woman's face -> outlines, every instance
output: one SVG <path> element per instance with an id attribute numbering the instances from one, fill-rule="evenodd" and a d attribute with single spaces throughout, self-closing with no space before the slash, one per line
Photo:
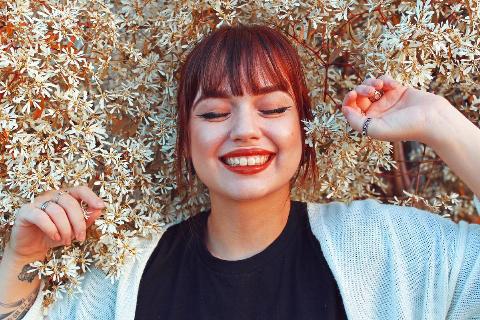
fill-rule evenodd
<path id="1" fill-rule="evenodd" d="M 302 151 L 301 130 L 298 112 L 293 99 L 288 93 L 267 86 L 257 95 L 203 97 L 201 89 L 197 94 L 190 117 L 190 152 L 195 170 L 201 181 L 208 187 L 210 194 L 234 200 L 242 200 L 257 199 L 288 186 L 299 165 Z"/>

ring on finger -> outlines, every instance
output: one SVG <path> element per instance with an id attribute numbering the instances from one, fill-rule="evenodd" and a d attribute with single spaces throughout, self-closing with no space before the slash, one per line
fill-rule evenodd
<path id="1" fill-rule="evenodd" d="M 55 202 L 51 200 L 45 200 L 47 201 L 43 202 L 39 208 L 43 211 L 45 211 L 47 207 L 50 202 Z"/>
<path id="2" fill-rule="evenodd" d="M 362 127 L 362 136 L 367 136 L 368 128 L 369 125 L 372 119 L 371 117 L 368 117 L 365 121 Z"/>
<path id="3" fill-rule="evenodd" d="M 80 206 L 83 212 L 84 216 L 87 220 L 90 215 L 92 213 L 87 210 L 88 206 L 88 204 L 83 200 L 80 201 Z"/>
<path id="4" fill-rule="evenodd" d="M 367 98 L 372 102 L 372 103 L 377 101 L 380 100 L 383 95 L 383 91 L 379 90 L 375 90 L 373 94 L 373 96 Z"/>

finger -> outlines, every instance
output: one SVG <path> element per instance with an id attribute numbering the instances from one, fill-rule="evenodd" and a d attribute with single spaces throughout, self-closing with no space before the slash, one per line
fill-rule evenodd
<path id="1" fill-rule="evenodd" d="M 377 78 L 373 77 L 369 77 L 371 78 L 365 78 L 361 84 L 364 85 L 369 85 L 368 83 L 373 80 Z"/>
<path id="2" fill-rule="evenodd" d="M 384 84 L 382 79 L 370 78 L 368 79 L 366 79 L 362 84 L 364 85 L 373 87 L 378 90 L 382 89 Z"/>
<path id="3" fill-rule="evenodd" d="M 56 226 L 61 236 L 63 243 L 67 245 L 71 245 L 72 233 L 72 228 L 69 220 L 66 213 L 62 207 L 52 202 L 50 202 L 47 207 L 43 210 L 50 218 Z"/>
<path id="4" fill-rule="evenodd" d="M 85 241 L 86 231 L 86 224 L 82 209 L 79 202 L 73 197 L 70 194 L 66 193 L 60 196 L 58 200 L 58 204 L 63 208 L 66 213 L 70 223 L 73 229 L 74 237 L 81 241 Z"/>
<path id="5" fill-rule="evenodd" d="M 363 85 L 359 85 L 354 89 L 358 92 L 359 96 L 357 99 L 357 104 L 360 109 L 364 112 L 368 112 L 368 111 L 373 103 L 375 103 L 371 101 L 376 101 L 377 99 L 370 100 L 374 97 L 377 90 L 375 87 L 371 86 Z"/>
<path id="6" fill-rule="evenodd" d="M 360 85 L 355 88 L 355 90 L 359 96 L 370 97 L 374 95 L 376 89 L 375 88 L 375 87 L 367 85 Z"/>
<path id="7" fill-rule="evenodd" d="M 99 197 L 88 187 L 83 185 L 84 186 L 79 186 L 68 189 L 69 194 L 74 198 L 80 201 L 82 200 L 86 202 L 89 208 L 94 208 L 101 209 L 105 207 L 105 204 L 103 200 Z"/>
<path id="8" fill-rule="evenodd" d="M 382 118 L 376 117 L 370 117 L 371 119 L 367 127 L 367 136 L 384 141 L 400 141 L 405 140 L 405 135 L 401 132 L 397 132 L 386 122 Z M 355 131 L 362 133 L 364 125 L 368 117 L 354 109 L 344 106 L 347 120 Z"/>
<path id="9" fill-rule="evenodd" d="M 386 91 L 398 88 L 402 86 L 400 83 L 393 79 L 390 75 L 387 74 L 382 76 L 378 78 L 381 79 L 383 82 L 383 90 L 387 90 Z"/>
<path id="10" fill-rule="evenodd" d="M 354 107 L 357 107 L 356 101 L 357 97 L 357 94 L 355 90 L 348 92 L 345 97 L 343 101 L 343 105 Z"/>
<path id="11" fill-rule="evenodd" d="M 342 109 L 343 112 L 350 125 L 355 131 L 359 132 L 363 131 L 362 130 L 363 123 L 367 117 L 362 114 L 358 109 L 349 107 L 350 106 L 343 106 Z"/>
<path id="12" fill-rule="evenodd" d="M 86 224 L 87 228 L 91 225 L 92 225 L 95 220 L 103 213 L 103 209 L 93 209 L 95 210 L 91 211 L 90 212 L 89 218 L 86 220 Z"/>
<path id="13" fill-rule="evenodd" d="M 46 235 L 53 241 L 61 241 L 61 236 L 55 224 L 47 214 L 43 211 L 36 207 L 32 204 L 27 204 L 24 209 L 28 209 L 28 215 L 26 211 L 24 212 L 27 214 L 22 214 L 22 211 L 19 211 L 18 215 L 19 219 L 26 221 L 36 226 Z"/>

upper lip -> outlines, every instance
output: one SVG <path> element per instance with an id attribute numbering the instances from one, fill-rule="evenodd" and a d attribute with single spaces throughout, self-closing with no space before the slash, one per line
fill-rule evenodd
<path id="1" fill-rule="evenodd" d="M 250 156 L 261 155 L 271 155 L 276 153 L 264 149 L 256 148 L 244 148 L 242 149 L 237 149 L 222 155 L 221 158 L 232 157 Z"/>

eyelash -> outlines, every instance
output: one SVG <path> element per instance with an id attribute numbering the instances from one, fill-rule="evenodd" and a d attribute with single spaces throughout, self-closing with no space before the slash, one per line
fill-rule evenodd
<path id="1" fill-rule="evenodd" d="M 227 116 L 230 114 L 228 113 L 219 113 L 209 112 L 202 114 L 198 115 L 198 116 L 208 120 L 214 119 Z M 283 107 L 270 110 L 259 110 L 265 115 L 279 114 L 283 113 L 292 107 L 290 106 L 286 107 Z"/>

